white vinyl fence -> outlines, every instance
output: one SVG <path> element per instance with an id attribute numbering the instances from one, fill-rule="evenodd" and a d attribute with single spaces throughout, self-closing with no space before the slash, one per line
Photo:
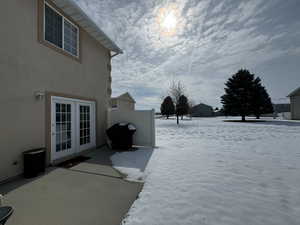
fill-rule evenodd
<path id="1" fill-rule="evenodd" d="M 283 119 L 287 120 L 291 120 L 291 112 L 281 112 L 283 113 L 278 113 L 278 116 Z"/>
<path id="2" fill-rule="evenodd" d="M 117 123 L 131 123 L 135 126 L 137 130 L 134 135 L 133 139 L 133 143 L 134 145 L 155 147 L 155 113 L 154 109 L 152 110 L 128 110 L 109 109 L 108 112 L 108 127 L 109 127 Z"/>

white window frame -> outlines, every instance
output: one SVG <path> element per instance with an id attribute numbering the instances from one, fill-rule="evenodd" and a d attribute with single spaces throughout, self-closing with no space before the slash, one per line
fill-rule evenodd
<path id="1" fill-rule="evenodd" d="M 63 15 L 56 9 L 52 6 L 45 0 L 44 0 L 43 9 L 44 14 L 43 17 L 43 37 L 44 41 L 53 46 L 57 48 L 62 50 L 68 54 L 79 59 L 80 55 L 80 35 L 80 31 L 79 27 Z M 45 5 L 47 5 L 49 7 L 62 17 L 62 48 L 48 41 L 45 36 L 46 35 L 45 24 L 45 15 L 46 17 Z M 65 51 L 64 44 L 65 40 L 64 39 L 64 21 L 66 20 L 68 22 L 77 29 L 77 55 L 74 55 L 73 53 L 66 50 Z"/>

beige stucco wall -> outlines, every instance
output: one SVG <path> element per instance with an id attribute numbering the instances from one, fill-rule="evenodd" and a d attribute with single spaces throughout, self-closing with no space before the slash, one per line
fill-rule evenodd
<path id="1" fill-rule="evenodd" d="M 110 73 L 107 68 L 107 64 L 110 63 L 109 51 L 103 47 L 85 32 L 83 31 L 80 36 L 82 49 L 81 53 L 82 59 L 81 63 L 71 58 L 65 56 L 41 44 L 37 40 L 37 0 L 9 0 L 1 2 L 0 13 L 1 28 L 0 29 L 0 102 L 1 106 L 0 115 L 0 181 L 22 173 L 22 152 L 28 149 L 46 146 L 46 135 L 45 98 L 41 100 L 37 100 L 33 94 L 37 91 L 47 91 L 80 96 L 97 100 L 97 111 L 96 115 L 97 119 L 96 129 L 97 135 L 96 140 L 98 145 L 105 144 L 104 134 L 106 126 L 106 120 L 107 104 L 110 98 L 107 93 L 108 86 L 110 86 L 109 79 Z"/>
<path id="2" fill-rule="evenodd" d="M 300 96 L 292 96 L 291 99 L 291 118 L 295 120 L 300 120 Z"/>

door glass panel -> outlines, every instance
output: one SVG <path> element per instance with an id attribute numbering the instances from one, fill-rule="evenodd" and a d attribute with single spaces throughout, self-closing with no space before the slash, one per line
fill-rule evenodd
<path id="1" fill-rule="evenodd" d="M 84 145 L 90 143 L 90 122 L 91 124 L 90 117 L 90 106 L 86 106 L 80 105 L 80 145 Z"/>
<path id="2" fill-rule="evenodd" d="M 66 150 L 71 148 L 72 147 L 71 138 L 72 129 L 71 118 L 71 104 L 68 104 L 56 103 L 56 111 L 55 109 L 56 115 L 56 152 L 58 152 Z"/>

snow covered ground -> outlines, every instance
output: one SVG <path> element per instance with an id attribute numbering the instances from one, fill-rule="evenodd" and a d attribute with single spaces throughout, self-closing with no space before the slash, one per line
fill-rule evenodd
<path id="1" fill-rule="evenodd" d="M 127 218 L 122 222 L 128 225 L 251 225 L 300 225 L 300 122 L 274 121 L 255 123 L 243 123 L 223 122 L 221 118 L 213 118 L 211 119 L 198 119 L 179 121 L 182 123 L 178 127 L 175 120 L 156 120 L 158 148 L 131 152 L 120 153 L 112 157 L 113 164 L 121 171 L 129 174 L 129 179 L 145 180 L 144 189 L 132 207 Z"/>

